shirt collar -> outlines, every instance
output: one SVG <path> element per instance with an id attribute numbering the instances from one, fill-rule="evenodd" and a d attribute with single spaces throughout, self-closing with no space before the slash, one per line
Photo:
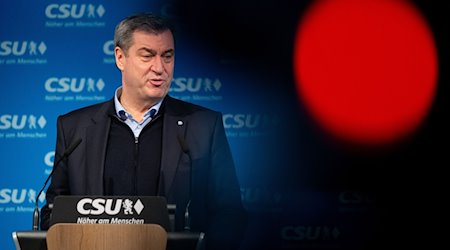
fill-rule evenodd
<path id="1" fill-rule="evenodd" d="M 115 92 L 114 99 L 116 114 L 119 118 L 123 120 L 130 119 L 130 118 L 134 119 L 125 109 L 121 104 L 119 100 L 120 97 L 122 92 L 122 87 L 118 87 Z M 162 103 L 162 100 L 161 100 L 153 106 L 149 108 L 145 114 L 144 115 L 144 120 L 146 120 L 150 115 L 152 118 L 156 116 L 159 111 L 160 108 Z M 151 111 L 154 110 L 156 111 Z"/>

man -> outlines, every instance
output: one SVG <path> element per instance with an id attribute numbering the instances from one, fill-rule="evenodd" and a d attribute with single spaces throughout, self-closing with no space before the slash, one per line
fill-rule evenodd
<path id="1" fill-rule="evenodd" d="M 199 106 L 181 101 L 168 96 L 169 87 L 173 77 L 175 48 L 172 29 L 162 18 L 148 14 L 142 14 L 126 18 L 116 27 L 114 40 L 116 64 L 122 74 L 122 86 L 118 88 L 112 100 L 73 111 L 58 118 L 55 162 L 60 158 L 63 151 L 78 139 L 82 139 L 81 143 L 66 160 L 56 167 L 51 183 L 46 194 L 47 204 L 42 210 L 41 229 L 47 229 L 49 225 L 49 206 L 57 195 L 157 195 L 166 197 L 168 204 L 176 204 L 177 210 L 176 230 L 182 230 L 186 225 L 181 219 L 188 204 L 191 217 L 190 226 L 192 230 L 206 232 L 206 246 L 211 249 L 230 249 L 238 246 L 226 244 L 241 234 L 246 217 L 240 199 L 239 187 L 230 150 L 225 134 L 221 114 Z"/>

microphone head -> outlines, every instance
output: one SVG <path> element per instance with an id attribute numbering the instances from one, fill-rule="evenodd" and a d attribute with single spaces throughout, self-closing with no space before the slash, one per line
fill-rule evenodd
<path id="1" fill-rule="evenodd" d="M 37 231 L 39 228 L 39 210 L 38 206 L 35 206 L 33 214 L 33 224 L 32 229 L 33 231 Z"/>

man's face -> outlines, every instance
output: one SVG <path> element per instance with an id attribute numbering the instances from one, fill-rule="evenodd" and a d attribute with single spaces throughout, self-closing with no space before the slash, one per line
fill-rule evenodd
<path id="1" fill-rule="evenodd" d="M 117 67 L 122 71 L 122 77 L 123 91 L 129 96 L 137 101 L 149 102 L 156 102 L 165 97 L 169 90 L 170 84 L 173 77 L 174 65 L 174 45 L 173 36 L 170 31 L 165 31 L 159 34 L 148 33 L 141 31 L 137 31 L 133 33 L 131 46 L 126 54 L 121 48 L 115 47 L 115 54 Z"/>

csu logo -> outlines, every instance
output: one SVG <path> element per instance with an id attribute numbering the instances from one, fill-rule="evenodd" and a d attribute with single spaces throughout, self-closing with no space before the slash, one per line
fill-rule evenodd
<path id="1" fill-rule="evenodd" d="M 222 86 L 222 84 L 219 79 L 199 78 L 196 79 L 192 78 L 186 78 L 180 77 L 178 78 L 174 78 L 172 81 L 171 85 L 170 92 L 191 92 L 196 93 L 201 91 L 208 92 L 218 92 Z"/>
<path id="2" fill-rule="evenodd" d="M 114 42 L 113 40 L 109 40 L 105 42 L 103 46 L 103 51 L 105 55 L 109 56 L 113 56 L 114 54 Z"/>
<path id="3" fill-rule="evenodd" d="M 281 235 L 284 240 L 289 240 L 302 241 L 306 240 L 310 241 L 315 240 L 337 240 L 340 234 L 340 232 L 337 227 L 323 226 L 286 226 L 281 229 Z"/>
<path id="4" fill-rule="evenodd" d="M 0 116 L 0 129 L 4 130 L 11 129 L 11 128 L 16 130 L 29 129 L 39 129 L 37 128 L 43 129 L 45 126 L 47 122 L 44 116 L 42 115 L 38 116 L 32 115 L 18 115 L 4 114 Z"/>
<path id="5" fill-rule="evenodd" d="M 0 44 L 0 56 L 10 56 L 8 55 L 21 56 L 28 55 L 33 56 L 42 55 L 46 52 L 47 48 L 46 44 L 42 41 L 38 42 L 34 41 L 1 41 Z"/>
<path id="6" fill-rule="evenodd" d="M 49 152 L 45 154 L 44 158 L 44 162 L 46 166 L 51 167 L 53 167 L 55 154 L 55 151 L 49 151 Z"/>
<path id="7" fill-rule="evenodd" d="M 87 89 L 87 92 L 91 92 L 102 91 L 105 86 L 104 81 L 100 78 L 97 80 L 93 78 L 88 77 L 80 78 L 75 78 L 65 77 L 59 78 L 55 77 L 51 77 L 46 80 L 45 84 L 45 88 L 47 92 L 53 93 L 57 92 L 58 93 L 66 93 L 68 92 L 79 93 Z"/>
<path id="8" fill-rule="evenodd" d="M 115 215 L 119 214 L 122 210 L 124 214 L 133 214 L 133 209 L 139 215 L 144 208 L 142 203 L 139 198 L 133 205 L 133 201 L 126 199 L 125 200 L 121 199 L 110 199 L 98 198 L 94 199 L 88 198 L 84 198 L 77 202 L 77 210 L 79 214 L 86 215 L 100 215 L 102 214 Z"/>
<path id="9" fill-rule="evenodd" d="M 33 189 L 11 189 L 5 188 L 0 190 L 0 204 L 12 203 L 15 204 L 22 204 L 27 202 L 30 203 L 34 203 L 36 202 L 36 198 L 37 192 Z M 42 202 L 45 200 L 45 196 L 44 192 L 39 196 L 39 201 Z"/>
<path id="10" fill-rule="evenodd" d="M 249 129 L 260 128 L 266 128 L 272 126 L 278 125 L 278 118 L 272 115 L 258 114 L 224 114 L 223 119 L 224 127 L 227 129 L 231 128 L 236 129 L 245 128 Z"/>
<path id="11" fill-rule="evenodd" d="M 64 19 L 71 18 L 78 19 L 86 17 L 89 18 L 102 18 L 105 13 L 105 8 L 101 4 L 97 6 L 92 4 L 51 4 L 46 7 L 45 12 L 46 17 L 50 19 Z"/>

